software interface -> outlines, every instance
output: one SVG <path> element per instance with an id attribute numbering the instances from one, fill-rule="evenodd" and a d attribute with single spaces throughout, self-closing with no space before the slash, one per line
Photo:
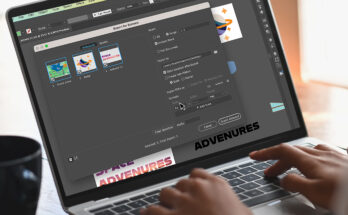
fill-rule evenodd
<path id="1" fill-rule="evenodd" d="M 12 18 L 14 23 L 43 120 L 66 193 L 70 195 L 130 178 L 237 146 L 294 129 L 299 126 L 279 55 L 280 48 L 276 45 L 263 2 L 258 0 L 121 0 L 117 1 L 103 0 L 87 0 Z"/>

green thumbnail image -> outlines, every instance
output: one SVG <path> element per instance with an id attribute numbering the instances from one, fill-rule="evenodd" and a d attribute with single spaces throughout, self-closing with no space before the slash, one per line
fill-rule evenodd
<path id="1" fill-rule="evenodd" d="M 52 81 L 56 81 L 63 77 L 70 76 L 70 72 L 68 66 L 67 61 L 62 61 L 54 64 L 48 65 L 47 64 L 47 69 L 49 76 L 50 80 Z"/>

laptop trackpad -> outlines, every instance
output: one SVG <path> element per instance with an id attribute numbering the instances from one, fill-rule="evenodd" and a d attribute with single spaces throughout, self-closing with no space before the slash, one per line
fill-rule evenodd
<path id="1" fill-rule="evenodd" d="M 319 208 L 317 208 L 305 198 L 303 196 L 299 195 L 294 197 L 293 197 L 282 200 L 272 202 L 267 205 L 259 207 L 253 208 L 252 210 L 254 215 L 274 214 L 291 215 L 304 215 L 302 214 L 311 215 L 313 214 L 318 215 L 327 215 L 332 214 L 326 210 Z"/>

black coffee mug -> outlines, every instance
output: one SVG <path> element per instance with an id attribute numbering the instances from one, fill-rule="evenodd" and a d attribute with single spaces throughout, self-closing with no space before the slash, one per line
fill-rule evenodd
<path id="1" fill-rule="evenodd" d="M 0 214 L 9 215 L 16 214 L 31 215 L 35 214 L 39 197 L 41 180 L 41 173 L 42 165 L 40 144 L 34 140 L 22 137 L 8 136 L 0 136 Z"/>

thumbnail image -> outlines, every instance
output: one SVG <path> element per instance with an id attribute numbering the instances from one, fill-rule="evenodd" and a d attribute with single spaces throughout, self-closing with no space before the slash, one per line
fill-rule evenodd
<path id="1" fill-rule="evenodd" d="M 119 46 L 117 43 L 112 45 L 106 46 L 99 48 L 99 51 L 102 63 L 103 63 L 103 67 L 106 68 L 113 66 L 115 66 L 123 63 L 122 55 L 121 55 Z"/>
<path id="2" fill-rule="evenodd" d="M 81 75 L 83 75 L 87 73 L 93 72 L 97 70 L 97 68 L 93 53 L 92 51 L 87 51 L 89 52 L 78 53 L 80 54 L 73 55 L 73 60 L 76 68 L 76 72 L 78 76 Z"/>
<path id="3" fill-rule="evenodd" d="M 233 6 L 232 3 L 224 5 L 218 7 L 212 8 L 212 11 L 216 26 L 218 33 L 220 37 L 221 43 L 224 43 L 239 39 L 243 37 L 242 34 L 237 18 L 237 17 Z"/>
<path id="4" fill-rule="evenodd" d="M 68 66 L 67 59 L 68 58 L 61 58 L 52 61 L 46 62 L 46 67 L 48 74 L 50 83 L 54 83 L 71 78 L 71 74 Z"/>

